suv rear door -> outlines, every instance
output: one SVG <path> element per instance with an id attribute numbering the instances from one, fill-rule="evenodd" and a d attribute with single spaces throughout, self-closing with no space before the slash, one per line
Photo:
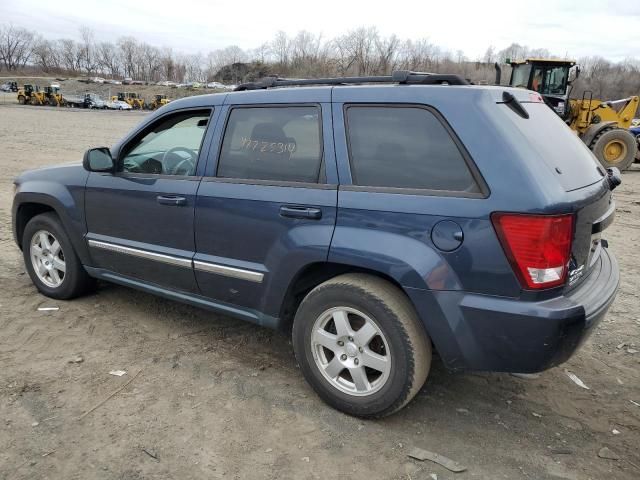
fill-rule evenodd
<path id="1" fill-rule="evenodd" d="M 293 276 L 307 264 L 326 261 L 336 219 L 337 183 L 331 121 L 330 88 L 311 89 L 247 92 L 229 95 L 221 112 L 204 177 L 198 192 L 195 216 L 195 230 L 196 254 L 194 258 L 194 269 L 201 293 L 219 303 L 238 306 L 254 321 L 269 322 L 268 317 L 278 317 L 281 300 Z"/>

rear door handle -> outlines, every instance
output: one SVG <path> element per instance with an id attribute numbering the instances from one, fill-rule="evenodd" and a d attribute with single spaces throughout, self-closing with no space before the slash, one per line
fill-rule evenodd
<path id="1" fill-rule="evenodd" d="M 310 207 L 292 206 L 285 205 L 280 207 L 280 215 L 284 217 L 294 218 L 313 219 L 319 219 L 322 217 L 322 213 L 321 209 L 317 208 Z"/>
<path id="2" fill-rule="evenodd" d="M 159 195 L 161 196 L 157 196 L 157 201 L 160 205 L 177 206 L 183 206 L 187 205 L 187 200 L 185 197 L 175 196 L 165 196 Z"/>

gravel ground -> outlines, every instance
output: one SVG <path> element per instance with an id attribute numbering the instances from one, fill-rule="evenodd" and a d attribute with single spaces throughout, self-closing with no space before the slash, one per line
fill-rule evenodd
<path id="1" fill-rule="evenodd" d="M 312 478 L 395 479 L 483 479 L 640 479 L 640 352 L 639 288 L 640 266 L 640 169 L 626 173 L 616 194 L 618 217 L 606 236 L 622 267 L 622 282 L 617 300 L 595 334 L 568 363 L 531 378 L 485 373 L 451 374 L 436 360 L 425 387 L 407 408 L 385 420 L 364 421 L 338 413 L 321 402 L 301 377 L 288 336 L 117 286 L 103 284 L 95 294 L 69 302 L 55 301 L 39 295 L 25 273 L 20 252 L 13 243 L 10 222 L 12 180 L 21 170 L 79 160 L 87 147 L 112 144 L 145 116 L 139 112 L 85 111 L 14 105 L 13 95 L 0 99 L 0 372 L 0 479 L 103 479 L 289 479 Z M 417 462 L 406 456 L 414 446 L 437 452 L 466 465 L 467 471 L 455 474 L 431 462 Z M 590 389 L 583 389 L 570 380 L 565 371 L 574 372 Z M 606 446 L 619 460 L 600 458 L 598 454 Z M 124 377 L 108 375 L 114 368 L 128 371 Z M 129 380 L 128 385 L 104 403 L 99 403 Z M 59 307 L 58 311 L 40 312 L 37 307 Z"/>

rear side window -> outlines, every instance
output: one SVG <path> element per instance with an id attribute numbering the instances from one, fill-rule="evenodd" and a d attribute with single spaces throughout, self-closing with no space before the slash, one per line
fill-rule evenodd
<path id="1" fill-rule="evenodd" d="M 316 183 L 318 179 L 322 156 L 320 110 L 315 106 L 293 106 L 289 107 L 262 107 L 236 108 L 231 111 L 225 131 L 217 173 L 217 177 Z"/>
<path id="2" fill-rule="evenodd" d="M 430 110 L 418 107 L 349 106 L 346 110 L 347 131 L 349 146 L 352 177 L 354 185 L 478 193 L 480 190 L 472 175 L 460 150 L 443 124 Z"/>

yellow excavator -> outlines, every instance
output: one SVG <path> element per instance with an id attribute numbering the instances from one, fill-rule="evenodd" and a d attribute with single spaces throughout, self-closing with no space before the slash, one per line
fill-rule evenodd
<path id="1" fill-rule="evenodd" d="M 638 151 L 638 146 L 634 137 L 628 130 L 638 108 L 639 102 L 638 96 L 612 101 L 595 100 L 591 91 L 585 91 L 580 99 L 570 98 L 572 82 L 580 75 L 580 69 L 575 61 L 538 58 L 528 58 L 520 61 L 507 61 L 512 68 L 509 86 L 525 88 L 538 92 L 548 106 L 552 108 L 583 141 L 592 151 L 605 168 L 614 167 L 624 170 L 630 167 L 636 158 Z M 500 85 L 501 67 L 496 63 L 496 83 Z"/>

